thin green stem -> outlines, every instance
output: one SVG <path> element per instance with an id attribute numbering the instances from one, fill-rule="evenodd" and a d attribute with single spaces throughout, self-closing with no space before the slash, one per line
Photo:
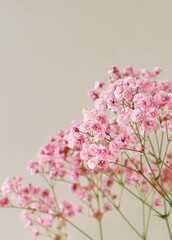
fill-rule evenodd
<path id="1" fill-rule="evenodd" d="M 161 197 L 162 195 L 164 199 L 165 198 L 171 205 L 171 200 L 168 195 L 165 191 L 162 185 L 157 181 L 155 180 L 157 180 L 157 176 L 156 178 L 155 174 L 150 165 L 149 160 L 146 154 L 144 153 L 145 158 L 148 165 L 151 171 L 155 181 L 156 181 L 157 184 L 159 186 L 163 193 L 162 193 L 155 187 L 154 186 L 144 175 L 143 173 L 142 176 L 146 179 L 147 179 L 148 182 L 155 188 L 157 192 L 161 194 Z"/>
<path id="2" fill-rule="evenodd" d="M 150 208 L 149 211 L 147 221 L 146 228 L 146 232 L 145 233 L 147 237 L 149 227 L 151 214 L 152 210 L 152 208 Z M 153 192 L 151 203 L 152 204 L 155 192 L 154 194 Z"/>
<path id="3" fill-rule="evenodd" d="M 155 157 L 156 157 L 156 154 L 155 149 L 153 145 L 150 137 L 148 135 L 148 139 L 153 152 Z"/>
<path id="4" fill-rule="evenodd" d="M 118 207 L 120 207 L 122 199 L 124 189 L 122 185 L 121 188 L 118 204 Z"/>
<path id="5" fill-rule="evenodd" d="M 122 167 L 126 168 L 133 171 L 137 173 L 139 173 L 139 171 L 137 170 L 122 164 L 119 164 L 121 163 L 111 161 L 110 163 L 115 164 Z"/>
<path id="6" fill-rule="evenodd" d="M 102 221 L 102 217 L 101 214 L 98 219 L 99 227 L 100 236 L 100 240 L 103 240 L 103 232 Z M 100 215 L 101 212 L 100 199 L 99 190 L 97 189 L 98 190 L 96 194 L 96 198 L 99 212 Z M 99 182 L 98 181 L 97 185 L 97 187 L 98 185 L 101 190 L 102 175 L 103 174 L 101 174 Z"/>
<path id="7" fill-rule="evenodd" d="M 142 153 L 144 152 L 139 150 L 127 148 L 119 148 L 122 150 L 134 151 L 135 152 Z"/>
<path id="8" fill-rule="evenodd" d="M 128 154 L 125 152 L 126 155 L 138 170 L 140 175 L 144 178 L 145 178 L 146 181 L 159 193 L 162 197 L 166 199 L 166 201 L 168 201 L 171 206 L 171 200 L 170 198 L 169 200 L 169 196 L 163 191 L 165 194 L 165 195 L 157 189 L 147 177 L 140 171 L 139 170 L 138 168 L 134 163 Z M 147 162 L 150 167 L 151 171 L 152 170 L 152 173 L 154 177 L 155 178 L 157 177 L 155 176 L 153 171 L 150 165 L 149 161 L 145 153 L 144 152 L 145 159 L 146 157 Z M 157 182 L 158 186 L 163 190 L 161 185 Z M 165 197 L 166 195 L 168 198 Z"/>
<path id="9" fill-rule="evenodd" d="M 161 216 L 161 213 L 157 210 L 152 207 L 152 205 L 151 205 L 143 200 L 143 199 L 138 196 L 128 188 L 122 183 L 117 181 L 113 178 L 107 174 L 103 173 L 106 175 L 110 178 L 111 178 L 111 180 L 116 182 L 116 183 L 120 185 L 132 195 L 136 198 L 142 202 L 144 202 L 144 204 L 148 206 L 150 208 L 157 214 L 160 216 Z"/>
<path id="10" fill-rule="evenodd" d="M 164 135 L 164 131 L 162 131 L 161 138 L 160 146 L 159 155 L 160 160 L 161 158 L 161 156 L 163 144 Z"/>
<path id="11" fill-rule="evenodd" d="M 159 191 L 159 195 L 160 193 L 162 197 L 163 195 L 163 199 L 164 197 L 170 204 L 171 206 L 172 202 L 170 198 L 166 192 L 165 192 L 163 187 L 161 185 L 157 180 L 157 177 L 156 177 L 154 172 L 149 162 L 149 160 L 145 152 L 146 151 L 143 151 L 144 156 L 151 172 L 158 186 L 162 191 L 163 193 L 160 192 L 150 181 L 140 170 L 140 173 L 154 188 L 158 193 Z M 140 134 L 139 129 L 136 123 L 137 135 L 136 133 L 138 140 L 139 140 L 141 145 L 143 149 L 144 150 L 144 146 L 142 144 L 142 140 Z M 155 133 L 158 149 L 160 155 L 160 149 L 157 133 L 155 130 Z"/>
<path id="12" fill-rule="evenodd" d="M 159 155 L 160 157 L 160 147 L 157 133 L 157 130 L 154 131 L 157 145 Z"/>
<path id="13" fill-rule="evenodd" d="M 143 223 L 143 234 L 144 240 L 146 240 L 146 231 L 145 218 L 145 207 L 143 201 L 142 203 L 142 215 L 143 221 L 142 219 Z"/>
<path id="14" fill-rule="evenodd" d="M 60 217 L 63 219 L 76 229 L 89 239 L 92 240 L 94 239 L 91 237 L 80 228 L 72 222 L 64 217 L 62 216 Z"/>
<path id="15" fill-rule="evenodd" d="M 102 225 L 102 221 L 101 220 L 97 221 L 99 222 L 100 234 L 100 239 L 103 240 L 103 234 Z"/>
<path id="16" fill-rule="evenodd" d="M 63 219 L 71 225 L 80 232 L 88 238 L 88 239 L 92 240 L 94 239 L 89 236 L 89 235 L 76 225 L 75 224 L 64 217 L 60 215 L 57 216 Z M 44 175 L 45 174 L 41 174 L 44 179 L 48 184 L 52 191 L 54 199 L 55 199 L 55 202 L 58 210 L 60 213 L 60 210 L 58 202 L 55 191 L 54 186 L 54 184 L 50 183 L 49 182 Z"/>
<path id="17" fill-rule="evenodd" d="M 165 159 L 168 149 L 170 142 L 168 142 L 166 146 L 165 153 L 164 152 L 164 157 L 163 157 L 160 169 L 158 177 L 161 175 L 161 170 L 162 172 L 163 165 L 165 165 Z"/>
<path id="18" fill-rule="evenodd" d="M 59 212 L 60 212 L 60 210 L 57 198 L 54 187 L 54 185 L 51 185 L 51 189 L 52 189 L 53 196 L 55 200 L 56 205 Z"/>
<path id="19" fill-rule="evenodd" d="M 172 234 L 171 229 L 169 223 L 168 218 L 165 219 L 168 231 L 170 239 L 171 240 L 172 240 Z"/>
<path id="20" fill-rule="evenodd" d="M 103 197 L 107 197 L 106 198 L 117 211 L 126 222 L 133 230 L 141 239 L 142 237 L 142 236 L 130 222 L 125 216 L 122 212 L 117 205 L 115 205 L 113 201 L 103 192 L 102 192 L 101 188 L 96 185 L 96 188 L 105 196 Z M 88 178 L 92 183 L 93 181 L 93 180 L 89 178 Z"/>
<path id="21" fill-rule="evenodd" d="M 164 201 L 164 216 L 166 217 L 164 217 L 167 227 L 170 239 L 171 240 L 172 240 L 172 234 L 168 219 L 169 215 L 169 213 L 167 211 L 167 206 L 165 200 Z"/>
<path id="22" fill-rule="evenodd" d="M 63 219 L 76 229 L 88 238 L 88 239 L 93 240 L 93 238 L 91 237 L 80 228 L 72 222 L 66 218 L 61 215 L 57 214 L 56 217 L 61 218 Z M 18 209 L 27 210 L 31 211 L 36 212 L 47 214 L 50 214 L 47 212 L 45 212 L 38 210 L 30 208 L 27 208 L 15 206 L 11 205 L 13 206 L 3 207 L 5 208 L 9 208 Z"/>
<path id="23" fill-rule="evenodd" d="M 142 236 L 130 222 L 121 211 L 121 210 L 117 208 L 118 213 L 121 215 L 126 222 L 133 230 L 142 240 L 143 237 Z"/>

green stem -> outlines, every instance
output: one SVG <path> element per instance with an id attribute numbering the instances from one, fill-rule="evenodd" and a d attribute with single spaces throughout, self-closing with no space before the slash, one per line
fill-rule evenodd
<path id="1" fill-rule="evenodd" d="M 52 192 L 54 197 L 57 208 L 60 213 L 60 210 L 58 202 L 55 191 L 54 186 L 55 185 L 51 185 Z"/>
<path id="2" fill-rule="evenodd" d="M 138 196 L 128 188 L 122 183 L 117 181 L 113 178 L 107 174 L 103 173 L 110 178 L 111 178 L 111 180 L 116 182 L 116 183 L 120 185 L 132 195 L 142 202 L 150 208 L 157 214 L 160 216 L 161 216 L 161 213 L 157 210 L 152 207 L 152 205 L 151 205 L 143 200 L 143 199 Z"/>
<path id="3" fill-rule="evenodd" d="M 145 219 L 145 207 L 143 202 L 142 204 L 142 210 L 143 224 L 143 236 L 145 240 L 146 240 L 146 232 Z"/>
<path id="4" fill-rule="evenodd" d="M 102 220 L 101 219 L 97 222 L 99 222 L 100 236 L 100 239 L 103 240 L 103 233 L 102 224 Z"/>
<path id="5" fill-rule="evenodd" d="M 161 159 L 162 148 L 163 144 L 164 134 L 163 130 L 162 132 L 160 145 L 159 158 Z"/>
<path id="6" fill-rule="evenodd" d="M 170 240 L 172 240 L 172 234 L 169 223 L 168 218 L 165 219 L 168 231 L 170 238 Z"/>
<path id="7" fill-rule="evenodd" d="M 168 149 L 170 142 L 168 142 L 166 146 L 165 153 L 164 152 L 164 157 L 163 157 L 160 169 L 158 177 L 161 175 L 161 170 L 162 172 L 163 165 L 165 165 L 165 160 Z"/>
<path id="8" fill-rule="evenodd" d="M 139 150 L 127 148 L 119 148 L 122 150 L 134 151 L 135 152 L 142 153 L 144 152 Z"/>
<path id="9" fill-rule="evenodd" d="M 130 222 L 121 211 L 118 206 L 116 206 L 108 196 L 103 192 L 102 192 L 101 188 L 96 185 L 96 187 L 106 198 L 117 211 L 126 222 L 133 230 L 142 240 L 143 237 L 142 236 Z M 88 178 L 92 183 L 93 181 L 93 180 L 89 178 Z"/>
<path id="10" fill-rule="evenodd" d="M 126 155 L 138 170 L 140 175 L 144 178 L 145 178 L 146 181 L 159 193 L 162 197 L 166 199 L 166 201 L 168 201 L 171 206 L 171 199 L 169 199 L 169 196 L 163 191 L 164 193 L 164 194 L 157 189 L 145 175 L 140 171 L 139 170 L 138 168 L 134 163 L 128 154 L 125 152 Z M 155 178 L 157 177 L 155 176 L 153 171 L 151 167 L 148 159 L 145 153 L 144 154 L 144 155 L 148 164 L 149 165 L 151 170 L 154 177 Z M 159 182 L 157 182 L 158 186 L 162 189 L 160 190 L 163 190 L 161 185 L 160 186 Z M 164 197 L 167 196 L 168 198 Z"/>
<path id="11" fill-rule="evenodd" d="M 169 215 L 168 211 L 167 213 L 167 208 L 165 200 L 164 201 L 164 214 L 165 218 L 164 218 L 166 223 L 169 235 L 170 239 L 171 240 L 172 240 L 172 234 L 168 219 Z"/>
<path id="12" fill-rule="evenodd" d="M 120 210 L 120 209 L 117 208 L 118 213 L 121 215 L 126 222 L 133 230 L 142 240 L 143 237 L 142 236 L 130 222 Z"/>
<path id="13" fill-rule="evenodd" d="M 100 236 L 100 240 L 103 240 L 103 235 L 102 220 L 102 216 L 99 216 L 98 220 L 99 226 Z M 96 196 L 97 204 L 99 212 L 100 213 L 101 213 L 100 198 L 99 191 L 98 189 Z M 97 187 L 98 185 L 101 190 L 102 175 L 101 173 L 100 180 L 97 184 Z"/>
<path id="14" fill-rule="evenodd" d="M 89 239 L 92 240 L 94 239 L 91 237 L 80 228 L 72 222 L 64 217 L 62 216 L 60 217 L 63 219 L 76 229 Z"/>
<path id="15" fill-rule="evenodd" d="M 171 205 L 171 200 L 167 194 L 164 190 L 164 189 L 158 181 L 156 181 L 157 185 L 159 186 L 163 193 L 162 193 L 155 187 L 154 186 L 150 181 L 146 178 L 149 183 L 151 183 L 151 184 L 156 190 L 157 191 L 161 194 L 161 197 L 162 195 L 164 199 L 165 198 Z M 157 178 L 155 175 L 155 174 L 150 165 L 149 160 L 146 154 L 144 153 L 145 158 L 148 165 L 154 178 L 155 181 Z M 141 175 L 144 176 L 144 174 Z"/>
<path id="16" fill-rule="evenodd" d="M 156 157 L 156 153 L 153 145 L 150 137 L 148 135 L 148 139 L 153 152 L 155 157 Z"/>
<path id="17" fill-rule="evenodd" d="M 140 173 L 158 193 L 170 203 L 171 206 L 172 204 L 172 202 L 168 195 L 164 190 L 164 189 L 158 181 L 156 181 L 157 184 L 162 191 L 163 193 L 160 192 L 150 181 L 140 170 Z M 145 151 L 143 151 L 143 153 L 147 163 L 154 178 L 154 180 L 157 180 L 157 177 L 156 177 L 154 172 L 150 165 L 149 160 L 145 152 Z M 136 123 L 136 131 L 137 129 L 136 135 L 143 149 L 144 150 L 144 146 L 143 147 L 142 140 L 140 134 L 139 129 Z M 158 140 L 157 133 L 155 130 L 155 134 L 158 148 L 159 155 L 161 151 L 160 150 L 159 142 Z"/>
<path id="18" fill-rule="evenodd" d="M 93 240 L 93 238 L 92 238 L 80 228 L 76 225 L 64 217 L 60 215 L 60 217 L 58 214 L 58 218 L 59 217 L 63 219 L 76 229 L 88 238 L 88 239 Z M 58 211 L 60 211 L 59 205 L 58 202 L 55 191 L 54 186 L 54 184 L 50 184 L 44 175 L 45 174 L 41 174 L 50 187 L 52 191 L 55 201 Z"/>
<path id="19" fill-rule="evenodd" d="M 91 237 L 80 228 L 72 222 L 67 219 L 64 217 L 60 215 L 57 215 L 58 218 L 62 218 L 63 219 L 76 229 L 88 238 L 88 239 L 93 240 L 93 238 Z M 47 214 L 49 214 L 49 213 L 34 209 L 30 208 L 27 208 L 15 206 L 11 205 L 13 206 L 3 207 L 5 208 L 9 208 L 18 209 L 27 210 L 31 211 L 36 212 Z"/>
<path id="20" fill-rule="evenodd" d="M 147 237 L 149 227 L 151 214 L 152 208 L 150 208 L 149 211 L 147 220 L 146 231 L 146 235 Z M 151 207 L 152 205 L 152 204 L 154 197 L 155 193 L 153 193 L 152 196 L 151 203 Z"/>
<path id="21" fill-rule="evenodd" d="M 115 164 L 122 167 L 126 168 L 133 171 L 137 173 L 139 173 L 139 171 L 130 167 L 124 165 L 117 162 L 110 161 L 112 162 L 109 163 Z"/>
<path id="22" fill-rule="evenodd" d="M 154 132 L 155 134 L 157 146 L 159 155 L 160 155 L 160 149 L 159 142 L 157 134 L 157 133 L 156 129 Z"/>
<path id="23" fill-rule="evenodd" d="M 120 207 L 122 199 L 123 193 L 123 191 L 124 189 L 122 185 L 121 188 L 118 204 L 118 207 Z"/>

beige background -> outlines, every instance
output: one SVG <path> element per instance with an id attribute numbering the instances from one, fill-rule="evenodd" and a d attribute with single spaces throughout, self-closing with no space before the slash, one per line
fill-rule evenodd
<path id="1" fill-rule="evenodd" d="M 26 163 L 35 157 L 39 147 L 47 141 L 48 137 L 55 134 L 57 130 L 64 129 L 69 126 L 71 120 L 81 119 L 81 108 L 90 105 L 86 93 L 93 85 L 96 80 L 107 78 L 107 68 L 115 63 L 121 67 L 132 65 L 137 69 L 145 67 L 151 69 L 154 65 L 158 65 L 164 69 L 163 77 L 172 77 L 172 0 L 43 0 L 0 0 L 0 159 L 1 163 L 0 174 L 0 184 L 5 176 L 25 176 L 28 181 L 33 180 L 25 168 Z M 18 211 L 8 211 L 0 210 L 0 239 L 7 240 L 31 240 L 30 233 L 23 228 L 23 224 L 18 215 Z M 139 240 L 115 213 L 115 217 L 106 222 L 105 232 L 109 235 L 105 240 L 121 239 L 126 240 Z M 153 217 L 149 239 L 164 240 L 168 239 L 165 234 L 166 228 L 164 223 L 162 228 L 157 218 Z M 140 227 L 138 223 L 139 213 L 135 208 L 135 203 L 127 197 L 124 206 L 128 215 Z M 70 228 L 71 235 L 70 240 L 85 240 L 77 233 Z M 80 225 L 88 229 L 93 225 L 79 221 Z M 92 228 L 94 239 L 98 240 L 97 232 Z M 40 180 L 33 179 L 37 184 Z M 114 235 L 110 235 L 111 230 Z"/>

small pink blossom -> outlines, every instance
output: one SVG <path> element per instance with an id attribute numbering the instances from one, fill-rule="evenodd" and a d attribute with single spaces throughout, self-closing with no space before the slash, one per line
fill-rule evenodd
<path id="1" fill-rule="evenodd" d="M 133 76 L 134 75 L 134 71 L 133 67 L 129 66 L 126 67 L 122 70 L 123 74 L 129 76 Z"/>
<path id="2" fill-rule="evenodd" d="M 163 200 L 159 197 L 158 197 L 156 198 L 155 198 L 152 204 L 153 207 L 157 207 L 161 205 L 162 201 Z"/>
<path id="3" fill-rule="evenodd" d="M 133 110 L 131 115 L 131 119 L 132 121 L 138 123 L 136 122 L 140 122 L 144 120 L 145 116 L 144 117 L 144 112 L 142 111 L 138 108 L 137 108 Z"/>
<path id="4" fill-rule="evenodd" d="M 155 66 L 153 69 L 153 72 L 157 75 L 163 70 L 159 67 Z"/>
<path id="5" fill-rule="evenodd" d="M 95 159 L 91 158 L 93 159 L 89 159 L 88 162 L 88 166 L 90 169 L 94 169 L 95 168 L 97 163 Z"/>
<path id="6" fill-rule="evenodd" d="M 100 80 L 98 81 L 96 81 L 95 84 L 95 88 L 96 90 L 103 87 L 105 83 L 103 82 L 105 81 Z"/>
<path id="7" fill-rule="evenodd" d="M 114 66 L 112 66 L 108 69 L 108 73 L 111 78 L 121 77 L 120 76 L 120 74 L 119 70 L 115 64 Z"/>
<path id="8" fill-rule="evenodd" d="M 115 98 L 119 99 L 124 97 L 123 94 L 125 90 L 122 86 L 119 86 L 115 89 L 114 94 Z"/>
<path id="9" fill-rule="evenodd" d="M 95 107 L 98 111 L 103 112 L 105 112 L 107 108 L 107 104 L 105 100 L 100 98 L 98 98 L 95 102 Z"/>
<path id="10" fill-rule="evenodd" d="M 35 239 L 39 234 L 39 230 L 35 228 L 32 230 L 32 238 Z"/>
<path id="11" fill-rule="evenodd" d="M 95 89 L 90 89 L 88 92 L 88 97 L 93 101 L 95 101 L 99 96 L 98 90 L 97 92 Z"/>
<path id="12" fill-rule="evenodd" d="M 8 198 L 0 198 L 0 207 L 4 206 L 8 204 L 9 200 Z"/>

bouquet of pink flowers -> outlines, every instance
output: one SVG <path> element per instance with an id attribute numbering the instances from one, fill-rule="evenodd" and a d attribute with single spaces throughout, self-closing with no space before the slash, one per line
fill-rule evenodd
<path id="1" fill-rule="evenodd" d="M 121 72 L 115 65 L 108 70 L 109 80 L 106 87 L 104 81 L 97 81 L 93 89 L 88 90 L 88 96 L 94 103 L 94 109 L 83 108 L 83 121 L 73 121 L 69 129 L 65 131 L 60 131 L 45 144 L 38 152 L 36 160 L 28 162 L 27 167 L 32 174 L 40 175 L 45 182 L 46 188 L 35 187 L 31 184 L 24 184 L 22 178 L 6 178 L 1 188 L 0 197 L 0 207 L 7 208 L 17 208 L 22 209 L 21 216 L 27 228 L 31 229 L 33 238 L 46 234 L 52 240 L 63 240 L 68 238 L 66 226 L 71 225 L 87 239 L 93 240 L 90 234 L 76 224 L 74 216 L 78 214 L 95 219 L 100 233 L 100 240 L 107 239 L 103 232 L 102 220 L 106 212 L 115 210 L 127 223 L 140 239 L 147 240 L 150 220 L 152 213 L 163 220 L 166 224 L 169 237 L 172 240 L 172 228 L 169 220 L 172 204 L 172 148 L 170 152 L 172 137 L 172 85 L 170 81 L 166 80 L 161 81 L 156 79 L 161 70 L 159 67 L 154 67 L 152 71 L 142 69 L 138 72 L 134 71 L 132 67 L 125 67 Z M 124 214 L 120 204 L 122 199 L 123 191 L 126 191 L 134 197 L 142 204 L 143 214 L 143 229 L 139 232 Z M 57 186 L 60 181 L 70 185 L 70 192 L 74 194 L 79 201 L 77 205 L 71 203 L 66 199 L 60 202 L 57 196 Z M 116 189 L 117 183 L 121 190 L 118 195 Z"/>

